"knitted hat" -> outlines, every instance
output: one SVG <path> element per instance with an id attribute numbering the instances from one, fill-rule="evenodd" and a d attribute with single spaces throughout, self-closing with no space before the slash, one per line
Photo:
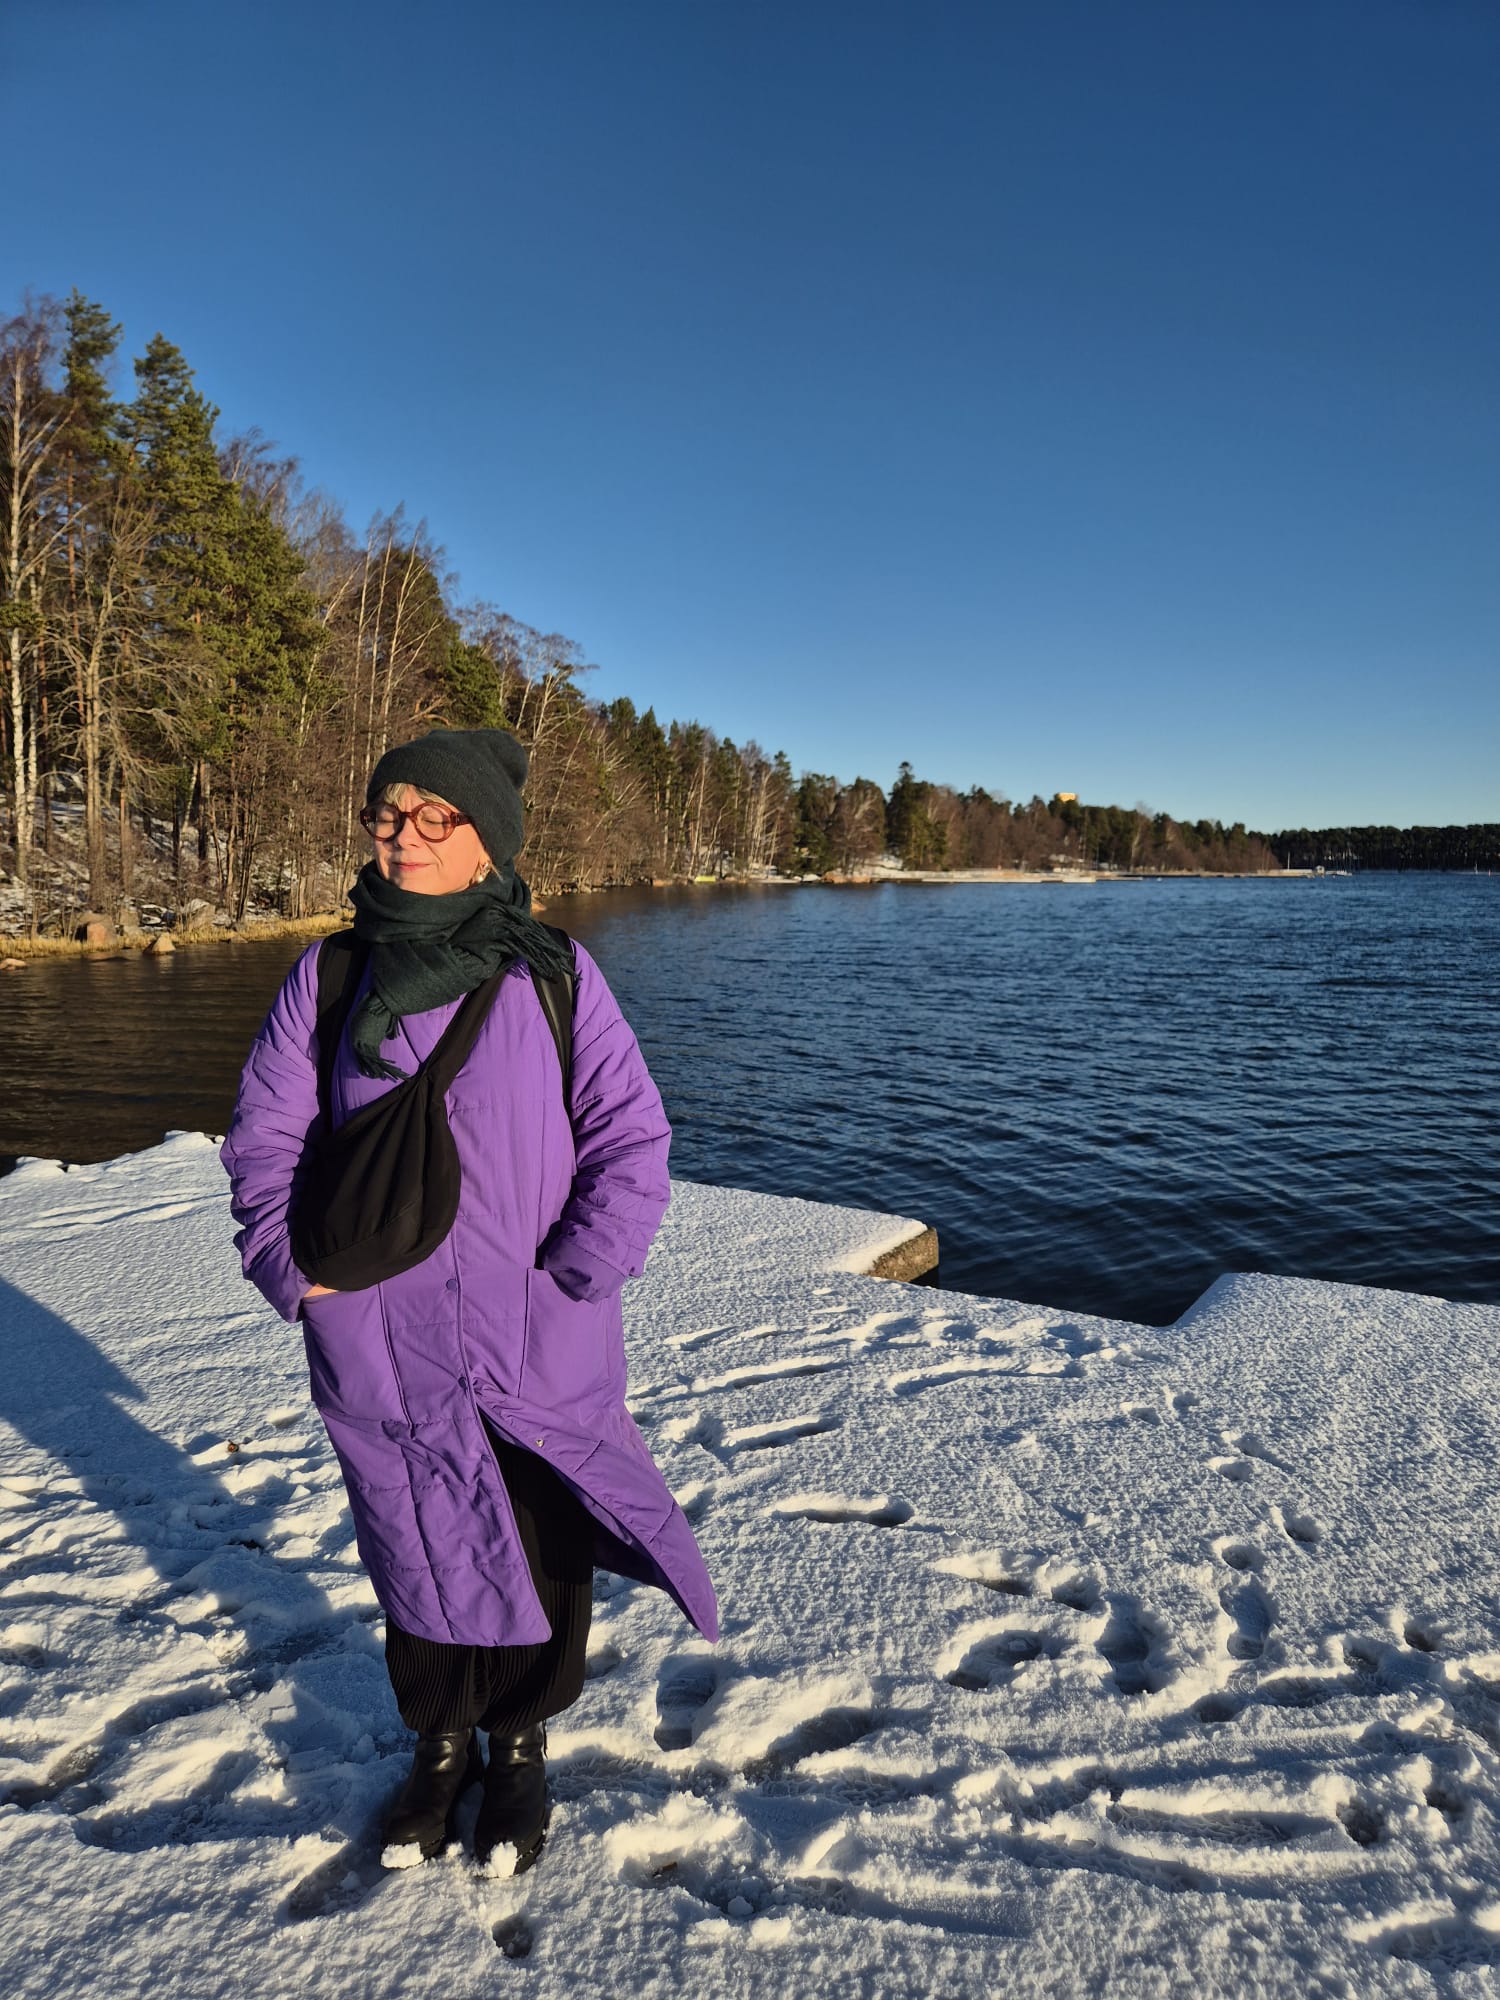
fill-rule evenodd
<path id="1" fill-rule="evenodd" d="M 514 859 L 525 837 L 520 791 L 528 770 L 528 751 L 515 736 L 501 729 L 437 730 L 387 751 L 373 768 L 367 788 L 367 802 L 373 802 L 388 784 L 406 784 L 434 793 L 470 817 L 493 865 L 498 870 Z"/>

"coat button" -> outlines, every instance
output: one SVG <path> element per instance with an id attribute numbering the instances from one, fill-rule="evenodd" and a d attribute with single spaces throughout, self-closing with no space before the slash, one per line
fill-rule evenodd
<path id="1" fill-rule="evenodd" d="M 538 1436 L 535 1441 L 538 1447 L 543 1445 L 545 1441 L 544 1436 Z"/>
<path id="2" fill-rule="evenodd" d="M 457 1278 L 450 1278 L 445 1283 L 445 1289 L 450 1292 L 456 1292 L 459 1288 Z"/>

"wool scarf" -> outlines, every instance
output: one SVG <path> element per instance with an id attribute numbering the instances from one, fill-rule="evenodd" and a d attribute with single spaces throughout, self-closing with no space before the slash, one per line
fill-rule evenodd
<path id="1" fill-rule="evenodd" d="M 399 1082 L 407 1073 L 381 1056 L 381 1046 L 398 1032 L 403 1017 L 448 1004 L 518 962 L 525 961 L 537 978 L 555 977 L 570 968 L 569 953 L 530 913 L 531 890 L 509 862 L 468 888 L 437 895 L 408 891 L 383 878 L 372 861 L 363 868 L 351 892 L 355 935 L 370 946 L 371 987 L 350 1020 L 351 1048 L 364 1074 Z"/>

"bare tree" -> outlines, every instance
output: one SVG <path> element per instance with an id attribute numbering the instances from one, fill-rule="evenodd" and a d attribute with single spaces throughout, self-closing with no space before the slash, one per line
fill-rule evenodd
<path id="1" fill-rule="evenodd" d="M 39 657 L 45 625 L 44 603 L 46 575 L 62 541 L 63 527 L 48 491 L 51 456 L 66 410 L 48 377 L 57 346 L 58 309 L 50 299 L 29 307 L 0 327 L 0 558 L 0 607 L 8 669 L 8 723 L 16 881 L 24 888 L 29 879 L 34 830 L 40 703 Z"/>

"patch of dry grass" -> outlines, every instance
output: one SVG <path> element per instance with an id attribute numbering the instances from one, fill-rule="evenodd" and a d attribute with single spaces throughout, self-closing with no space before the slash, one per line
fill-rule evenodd
<path id="1" fill-rule="evenodd" d="M 214 925 L 180 931 L 151 932 L 136 930 L 124 933 L 114 945 L 88 945 L 72 939 L 0 936 L 0 962 L 84 956 L 105 957 L 147 949 L 158 936 L 167 935 L 179 951 L 212 944 L 269 941 L 286 938 L 321 936 L 346 926 L 349 920 L 346 913 L 327 913 L 296 920 L 282 919 L 250 920 L 240 929 Z"/>

